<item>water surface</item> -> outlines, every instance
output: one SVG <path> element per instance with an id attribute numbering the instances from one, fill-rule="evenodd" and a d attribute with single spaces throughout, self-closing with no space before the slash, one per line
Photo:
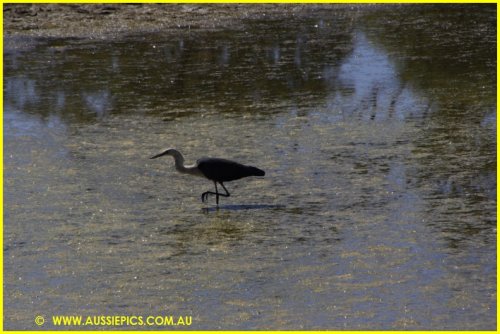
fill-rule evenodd
<path id="1" fill-rule="evenodd" d="M 198 29 L 139 34 L 105 42 L 86 39 L 38 39 L 27 42 L 28 47 L 4 50 L 4 235 L 5 329 L 36 329 L 35 315 L 181 315 L 193 316 L 192 329 L 472 329 L 495 330 L 496 318 L 496 5 L 407 6 L 323 7 L 306 16 L 245 21 L 241 29 L 209 31 Z M 213 201 L 201 204 L 200 195 L 214 186 L 211 182 L 176 173 L 170 158 L 148 159 L 170 146 L 180 149 L 189 164 L 202 156 L 226 157 L 264 169 L 267 176 L 227 183 L 231 196 L 223 199 L 218 211 Z M 27 41 L 17 38 L 9 42 L 22 46 Z M 47 322 L 42 329 L 59 328 Z"/>

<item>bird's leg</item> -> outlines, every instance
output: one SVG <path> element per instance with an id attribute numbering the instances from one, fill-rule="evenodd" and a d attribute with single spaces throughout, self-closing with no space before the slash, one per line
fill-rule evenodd
<path id="1" fill-rule="evenodd" d="M 217 184 L 214 180 L 214 184 L 215 186 L 216 192 L 209 191 L 205 192 L 201 195 L 202 202 L 205 202 L 207 199 L 209 195 L 216 195 L 216 203 L 218 206 L 219 199 L 219 195 L 222 195 L 218 193 Z M 227 193 L 227 190 L 226 191 Z"/>
<path id="2" fill-rule="evenodd" d="M 225 190 L 226 194 L 219 194 L 220 196 L 229 197 L 230 197 L 230 194 L 223 184 L 222 182 L 220 183 L 224 190 Z"/>
<path id="3" fill-rule="evenodd" d="M 217 182 L 214 181 L 216 192 L 208 191 L 203 193 L 201 197 L 203 203 L 204 202 L 205 202 L 209 195 L 216 195 L 216 203 L 218 207 L 219 201 L 219 196 L 228 197 L 231 195 L 221 181 L 220 185 L 223 187 L 224 191 L 225 189 L 226 194 L 218 193 Z"/>
<path id="4" fill-rule="evenodd" d="M 216 191 L 216 204 L 218 207 L 219 201 L 219 195 L 217 187 L 217 184 L 214 180 L 214 183 Z"/>

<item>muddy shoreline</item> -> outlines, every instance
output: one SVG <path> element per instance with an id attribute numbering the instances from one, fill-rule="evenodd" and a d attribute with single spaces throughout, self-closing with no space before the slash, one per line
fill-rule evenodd
<path id="1" fill-rule="evenodd" d="M 373 5 L 354 5 L 332 4 L 323 5 L 269 4 L 4 4 L 4 37 L 27 37 L 82 38 L 101 39 L 114 38 L 132 33 L 187 30 L 192 29 L 214 30 L 225 29 L 241 29 L 244 25 L 245 20 L 268 19 L 274 19 L 292 16 L 306 16 L 318 11 L 331 10 L 347 10 L 356 12 L 362 9 L 373 8 Z"/>

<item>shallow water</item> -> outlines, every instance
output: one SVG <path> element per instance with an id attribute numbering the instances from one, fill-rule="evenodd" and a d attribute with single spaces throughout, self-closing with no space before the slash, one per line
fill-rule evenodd
<path id="1" fill-rule="evenodd" d="M 4 235 L 5 329 L 35 329 L 34 316 L 71 315 L 192 315 L 191 329 L 496 329 L 496 6 L 429 6 L 319 8 L 308 16 L 245 22 L 242 29 L 226 31 L 182 30 L 135 36 L 109 41 L 62 39 L 12 40 L 12 44 L 30 46 L 4 50 Z M 267 176 L 226 183 L 232 197 L 222 199 L 218 211 L 213 200 L 203 205 L 200 195 L 213 187 L 212 182 L 176 173 L 171 158 L 148 159 L 170 146 L 180 149 L 189 164 L 202 156 L 226 157 L 264 169 Z M 42 329 L 60 328 L 47 321 Z"/>

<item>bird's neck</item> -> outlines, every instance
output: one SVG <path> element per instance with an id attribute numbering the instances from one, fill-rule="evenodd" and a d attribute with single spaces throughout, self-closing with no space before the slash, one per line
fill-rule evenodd
<path id="1" fill-rule="evenodd" d="M 201 176 L 201 172 L 196 165 L 184 165 L 184 157 L 178 152 L 176 152 L 174 156 L 175 162 L 175 166 L 176 170 L 182 173 Z"/>

